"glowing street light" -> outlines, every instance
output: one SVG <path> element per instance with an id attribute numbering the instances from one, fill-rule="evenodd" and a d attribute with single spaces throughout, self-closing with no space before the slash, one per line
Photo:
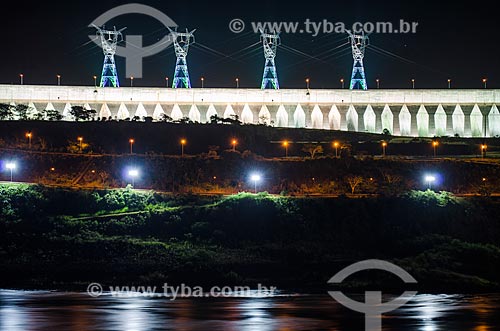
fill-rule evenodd
<path id="1" fill-rule="evenodd" d="M 448 89 L 452 88 L 451 87 L 451 79 L 449 79 L 447 80 L 448 84 Z"/>
<path id="2" fill-rule="evenodd" d="M 10 182 L 14 181 L 13 180 L 13 170 L 15 170 L 17 165 L 15 164 L 17 163 L 12 162 L 8 162 L 8 164 L 7 162 L 5 166 L 9 171 L 10 169 Z"/>
<path id="3" fill-rule="evenodd" d="M 135 180 L 139 175 L 139 170 L 134 168 L 135 169 L 131 169 L 128 171 L 128 175 L 132 180 L 132 187 L 136 186 L 135 185 Z"/>
<path id="4" fill-rule="evenodd" d="M 180 140 L 181 148 L 181 155 L 183 158 L 184 154 L 184 146 L 185 146 L 187 142 L 186 139 L 182 139 Z"/>
<path id="5" fill-rule="evenodd" d="M 254 184 L 254 193 L 257 193 L 257 183 L 261 181 L 261 176 L 258 174 L 252 174 L 250 178 L 251 180 Z"/>
<path id="6" fill-rule="evenodd" d="M 234 153 L 236 150 L 237 141 L 236 139 L 232 139 L 231 143 L 233 151 Z"/>
<path id="7" fill-rule="evenodd" d="M 305 79 L 306 84 L 306 88 L 309 89 L 310 85 L 310 79 L 308 78 Z"/>
<path id="8" fill-rule="evenodd" d="M 29 145 L 29 149 L 31 149 L 31 148 L 32 133 L 31 132 L 27 132 L 25 136 L 27 137 L 25 138 L 28 138 Z"/>
<path id="9" fill-rule="evenodd" d="M 386 148 L 388 144 L 386 143 L 388 142 L 383 141 L 382 144 L 382 149 L 384 158 L 386 155 Z"/>
<path id="10" fill-rule="evenodd" d="M 344 79 L 342 78 L 340 79 L 341 87 L 343 90 L 344 88 Z"/>
<path id="11" fill-rule="evenodd" d="M 436 181 L 436 177 L 432 175 L 426 175 L 424 179 L 428 186 L 428 189 L 432 189 L 431 188 L 432 183 Z"/>
<path id="12" fill-rule="evenodd" d="M 133 86 L 134 77 L 132 75 L 130 78 L 130 87 L 134 87 Z"/>
<path id="13" fill-rule="evenodd" d="M 129 138 L 130 150 L 130 154 L 133 154 L 133 145 L 135 142 L 135 141 L 132 137 L 130 140 Z"/>
<path id="14" fill-rule="evenodd" d="M 340 144 L 338 144 L 340 143 L 336 141 L 332 143 L 334 144 L 333 145 L 335 149 L 335 157 L 338 158 L 338 148 Z"/>
<path id="15" fill-rule="evenodd" d="M 93 76 L 94 82 L 94 87 L 97 87 L 97 76 L 95 75 Z"/>
<path id="16" fill-rule="evenodd" d="M 439 142 L 437 141 L 433 141 L 432 144 L 434 152 L 434 157 L 438 156 L 437 155 L 437 148 L 439 144 Z"/>
<path id="17" fill-rule="evenodd" d="M 288 149 L 289 143 L 288 141 L 284 141 L 282 144 L 285 149 L 285 157 L 288 157 Z"/>
<path id="18" fill-rule="evenodd" d="M 376 81 L 376 85 L 378 90 L 380 87 L 380 79 L 377 78 Z"/>
<path id="19" fill-rule="evenodd" d="M 56 77 L 57 77 L 57 82 L 58 86 L 60 86 L 61 80 L 61 75 L 58 74 Z"/>
<path id="20" fill-rule="evenodd" d="M 415 87 L 415 79 L 411 79 L 412 87 L 413 90 Z"/>
<path id="21" fill-rule="evenodd" d="M 484 89 L 488 88 L 487 87 L 487 78 L 483 78 L 482 80 L 483 86 L 484 84 Z"/>
<path id="22" fill-rule="evenodd" d="M 79 142 L 79 151 L 82 152 L 82 149 L 83 137 L 78 137 L 77 139 Z"/>
<path id="23" fill-rule="evenodd" d="M 24 74 L 21 73 L 19 76 L 20 80 L 20 85 L 23 85 L 24 83 Z"/>
<path id="24" fill-rule="evenodd" d="M 201 77 L 200 81 L 201 79 L 201 88 L 204 88 L 204 79 L 205 81 L 204 77 Z"/>
<path id="25" fill-rule="evenodd" d="M 168 89 L 169 85 L 169 77 L 165 77 L 166 82 L 166 86 Z"/>
<path id="26" fill-rule="evenodd" d="M 239 88 L 239 78 L 236 78 L 235 80 L 236 84 L 236 88 Z"/>
<path id="27" fill-rule="evenodd" d="M 481 144 L 480 149 L 481 147 L 481 154 L 482 158 L 484 158 L 486 154 L 487 146 L 486 144 Z"/>

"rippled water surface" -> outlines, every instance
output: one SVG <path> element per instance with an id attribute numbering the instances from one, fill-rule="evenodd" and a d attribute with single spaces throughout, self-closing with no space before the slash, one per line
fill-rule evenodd
<path id="1" fill-rule="evenodd" d="M 95 299 L 83 293 L 49 292 L 33 292 L 2 290 L 0 294 L 0 329 L 9 331 L 26 330 L 160 330 L 236 330 L 251 331 L 284 330 L 328 330 L 351 331 L 364 329 L 364 316 L 341 306 L 327 295 L 284 295 L 262 298 L 255 297 L 237 298 L 184 298 L 171 301 L 167 298 L 115 298 L 108 294 Z M 431 331 L 442 330 L 458 331 L 467 330 L 479 331 L 500 330 L 500 294 L 480 295 L 431 295 L 419 294 L 406 305 L 395 311 L 384 315 L 383 322 L 383 330 Z M 362 297 L 355 300 L 362 301 Z"/>

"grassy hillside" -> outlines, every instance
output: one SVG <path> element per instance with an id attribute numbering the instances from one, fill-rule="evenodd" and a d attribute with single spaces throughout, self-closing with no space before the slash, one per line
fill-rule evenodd
<path id="1" fill-rule="evenodd" d="M 344 148 L 339 148 L 339 152 L 348 153 L 355 155 L 380 155 L 382 152 L 380 144 L 382 140 L 388 141 L 387 155 L 418 155 L 431 156 L 433 152 L 430 138 L 402 138 L 379 134 L 326 130 L 277 128 L 261 125 L 195 124 L 182 124 L 158 122 L 153 123 L 126 121 L 92 122 L 9 121 L 0 121 L 0 147 L 28 147 L 28 141 L 25 136 L 25 132 L 33 132 L 32 149 L 39 150 L 66 152 L 71 141 L 76 144 L 78 135 L 84 138 L 84 142 L 90 145 L 85 151 L 116 154 L 129 153 L 129 138 L 135 138 L 134 151 L 140 154 L 149 153 L 180 154 L 180 138 L 187 138 L 187 144 L 185 148 L 187 154 L 198 154 L 209 151 L 210 146 L 217 146 L 222 150 L 231 148 L 231 140 L 235 137 L 238 141 L 237 149 L 241 151 L 248 150 L 265 157 L 284 156 L 284 149 L 280 144 L 284 139 L 293 142 L 289 147 L 289 156 L 303 156 L 308 154 L 302 151 L 303 144 L 311 142 L 323 145 L 325 153 L 333 154 L 332 141 L 339 141 Z M 468 138 L 442 137 L 440 140 L 439 155 L 480 155 L 479 144 L 487 142 L 489 152 L 499 152 L 500 142 L 498 138 Z"/>

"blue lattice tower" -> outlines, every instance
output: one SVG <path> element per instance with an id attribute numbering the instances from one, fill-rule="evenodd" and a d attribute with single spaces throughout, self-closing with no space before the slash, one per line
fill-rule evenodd
<path id="1" fill-rule="evenodd" d="M 119 82 L 114 56 L 116 52 L 117 44 L 123 40 L 122 31 L 126 29 L 124 28 L 117 31 L 115 27 L 114 30 L 105 30 L 103 26 L 103 28 L 98 27 L 94 25 L 101 40 L 101 43 L 104 55 L 103 67 L 101 76 L 100 87 L 119 87 Z"/>
<path id="2" fill-rule="evenodd" d="M 176 31 L 173 31 L 169 28 L 172 38 L 174 48 L 176 56 L 176 65 L 174 74 L 174 78 L 172 84 L 172 88 L 191 88 L 187 62 L 187 57 L 189 49 L 189 45 L 195 43 L 194 34 L 195 30 L 190 32 L 186 29 L 186 33 L 180 33 Z"/>
<path id="3" fill-rule="evenodd" d="M 265 63 L 262 81 L 261 89 L 279 89 L 279 85 L 277 73 L 275 64 L 275 60 L 277 48 L 280 44 L 280 39 L 279 34 L 275 33 L 269 34 L 261 30 L 261 40 L 262 40 L 265 59 Z"/>
<path id="4" fill-rule="evenodd" d="M 352 49 L 353 60 L 354 60 L 352 73 L 350 85 L 350 89 L 361 89 L 366 90 L 367 86 L 364 68 L 363 64 L 363 60 L 366 47 L 368 44 L 368 37 L 362 32 L 359 34 L 354 34 L 349 31 L 348 32 L 351 45 Z"/>

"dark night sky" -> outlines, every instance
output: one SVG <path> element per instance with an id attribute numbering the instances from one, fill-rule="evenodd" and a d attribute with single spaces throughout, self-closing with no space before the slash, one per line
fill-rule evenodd
<path id="1" fill-rule="evenodd" d="M 229 56 L 258 41 L 260 36 L 249 33 L 235 34 L 229 31 L 228 24 L 233 18 L 241 18 L 246 22 L 255 21 L 303 21 L 307 18 L 316 21 L 327 19 L 332 22 L 377 21 L 397 22 L 401 19 L 419 22 L 417 34 L 370 35 L 371 44 L 400 56 L 406 60 L 385 56 L 369 48 L 364 59 L 369 87 L 374 87 L 376 78 L 380 78 L 383 88 L 409 88 L 411 78 L 416 78 L 416 88 L 443 88 L 447 86 L 447 79 L 451 77 L 453 88 L 478 88 L 482 86 L 481 77 L 488 77 L 488 87 L 500 87 L 499 42 L 494 38 L 497 27 L 495 20 L 487 19 L 493 9 L 479 0 L 464 6 L 457 2 L 435 1 L 249 1 L 145 1 L 139 2 L 157 8 L 174 20 L 181 29 L 196 28 L 196 45 L 191 48 L 188 60 L 191 78 L 194 88 L 200 85 L 200 77 L 205 76 L 205 87 L 233 87 L 235 77 L 240 77 L 240 87 L 259 87 L 264 62 L 262 51 L 241 52 L 245 56 L 228 58 L 206 51 L 203 45 Z M 25 74 L 25 84 L 55 84 L 57 74 L 62 74 L 62 84 L 75 85 L 93 85 L 93 74 L 100 75 L 102 63 L 102 51 L 88 42 L 88 34 L 95 33 L 87 25 L 104 12 L 118 5 L 129 3 L 121 1 L 100 1 L 90 0 L 59 3 L 39 2 L 31 4 L 23 1 L 10 3 L 13 12 L 3 14 L 4 28 L 3 46 L 0 55 L 0 83 L 19 83 L 18 73 Z M 305 87 L 304 78 L 310 76 L 312 88 L 338 88 L 340 77 L 349 78 L 353 59 L 350 54 L 339 57 L 320 56 L 321 60 L 312 60 L 281 48 L 276 59 L 281 88 Z M 165 76 L 172 77 L 176 58 L 171 47 L 155 56 L 145 59 L 143 79 L 134 79 L 134 86 L 165 86 Z M 281 34 L 282 44 L 313 56 L 332 49 L 346 41 L 346 36 L 321 34 L 315 38 L 306 34 Z M 128 26 L 126 33 L 146 35 L 144 44 L 152 44 L 165 35 L 157 21 L 141 15 L 126 15 L 112 21 L 107 25 Z M 116 58 L 122 86 L 127 86 L 123 58 Z"/>

